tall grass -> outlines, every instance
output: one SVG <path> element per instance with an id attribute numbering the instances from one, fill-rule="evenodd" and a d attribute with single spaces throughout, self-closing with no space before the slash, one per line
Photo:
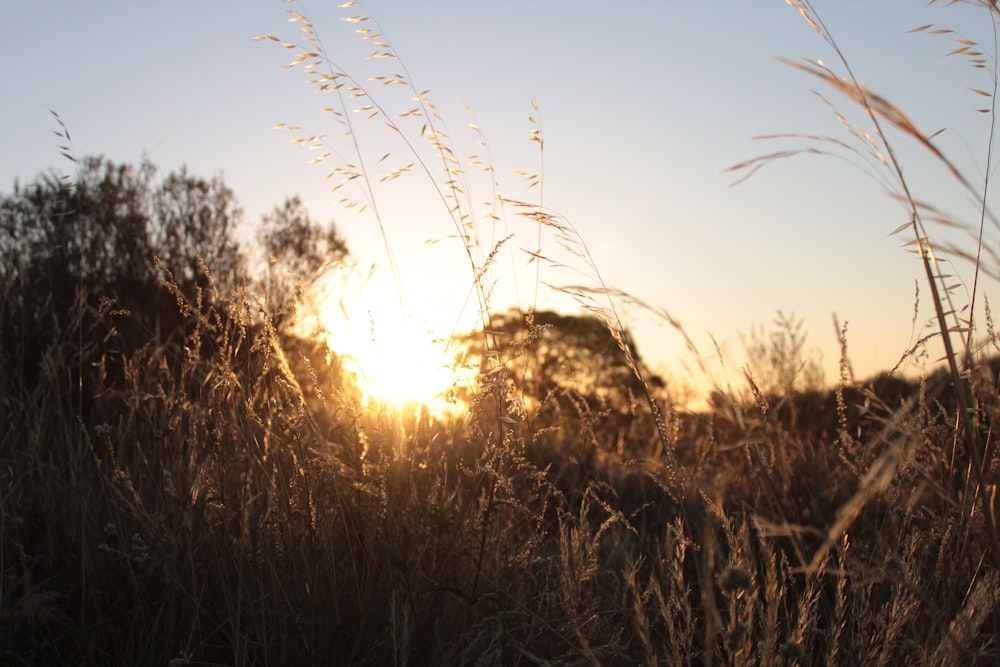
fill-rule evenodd
<path id="1" fill-rule="evenodd" d="M 995 665 L 1000 631 L 996 510 L 997 454 L 991 426 L 998 409 L 995 366 L 970 336 L 948 350 L 948 370 L 912 383 L 889 374 L 860 384 L 849 377 L 846 329 L 840 327 L 844 373 L 831 391 L 798 392 L 746 373 L 750 402 L 729 387 L 717 387 L 708 411 L 691 413 L 649 381 L 637 393 L 589 391 L 566 381 L 532 394 L 533 351 L 568 340 L 529 312 L 521 335 L 503 334 L 491 307 L 492 277 L 509 233 L 492 228 L 511 210 L 535 222 L 530 253 L 540 264 L 573 266 L 589 281 L 559 286 L 609 326 L 609 339 L 641 381 L 647 376 L 617 315 L 622 304 L 645 306 L 685 334 L 669 313 L 606 286 L 574 228 L 541 206 L 505 198 L 491 174 L 492 201 L 486 215 L 471 207 L 465 175 L 428 95 L 413 87 L 417 106 L 397 114 L 334 63 L 307 17 L 292 8 L 290 16 L 303 30 L 303 46 L 271 36 L 340 107 L 328 113 L 348 131 L 339 142 L 306 132 L 299 143 L 320 147 L 346 205 L 371 210 L 391 261 L 394 245 L 380 210 L 379 159 L 366 154 L 351 111 L 355 102 L 401 141 L 412 156 L 384 176 L 413 171 L 428 181 L 461 244 L 481 317 L 468 412 L 459 418 L 365 402 L 334 354 L 280 326 L 276 311 L 249 281 L 219 281 L 204 261 L 192 288 L 160 263 L 160 283 L 177 315 L 170 327 L 156 310 L 125 310 L 79 281 L 69 316 L 49 321 L 20 296 L 15 273 L 2 273 L 0 408 L 7 428 L 0 441 L 0 657 L 12 664 L 436 664 L 880 664 Z M 873 126 L 880 155 L 893 155 L 879 124 L 890 123 L 945 160 L 904 115 L 849 76 L 845 81 L 818 63 L 795 64 L 859 103 Z M 909 192 L 901 169 L 887 158 L 915 220 L 910 224 L 936 305 L 942 341 L 954 334 L 956 311 L 938 273 L 940 253 L 920 223 L 927 209 Z M 836 50 L 836 44 L 809 3 L 795 3 L 808 22 Z M 397 60 L 387 41 L 374 30 L 361 34 L 385 60 Z M 965 254 L 986 274 L 987 245 Z M 406 71 L 378 82 L 410 88 Z M 18 332 L 42 330 L 46 337 L 32 341 Z M 750 170 L 773 159 L 768 156 L 738 167 Z M 987 319 L 988 346 L 999 344 Z M 350 18 L 365 31 L 374 21 Z"/>
<path id="2" fill-rule="evenodd" d="M 974 425 L 969 385 L 977 382 L 977 328 L 975 305 L 980 274 L 988 272 L 997 259 L 983 239 L 987 220 L 996 221 L 988 206 L 992 171 L 997 85 L 996 5 L 990 2 L 977 3 L 994 28 L 993 61 L 989 62 L 982 49 L 988 48 L 958 34 L 953 38 L 958 48 L 950 54 L 967 58 L 973 68 L 986 70 L 989 91 L 973 87 L 974 94 L 991 100 L 991 106 L 980 110 L 992 119 L 985 142 L 985 167 L 978 187 L 935 144 L 934 137 L 921 130 L 906 113 L 862 84 L 822 19 L 808 1 L 790 2 L 819 36 L 830 46 L 845 74 L 841 75 L 819 60 L 784 61 L 791 66 L 810 75 L 860 108 L 872 131 L 852 124 L 833 109 L 847 130 L 850 144 L 833 137 L 805 137 L 822 155 L 849 154 L 887 172 L 882 182 L 890 194 L 906 208 L 910 221 L 895 231 L 911 233 L 913 247 L 921 262 L 934 310 L 938 336 L 944 351 L 957 406 L 954 444 L 963 444 L 970 476 L 964 496 L 982 504 L 989 546 L 995 559 L 1000 557 L 1000 539 L 992 500 L 985 498 L 988 464 L 983 452 L 989 435 Z M 976 243 L 972 251 L 935 244 L 926 219 L 941 225 L 963 226 L 918 197 L 904 171 L 896 146 L 887 133 L 889 126 L 927 152 L 933 160 L 944 167 L 960 189 L 978 203 L 980 214 L 977 226 L 969 230 Z M 955 304 L 953 276 L 944 272 L 941 260 L 948 255 L 973 261 L 973 273 L 969 305 L 961 308 Z M 769 161 L 791 156 L 788 152 L 778 152 L 738 165 L 732 170 L 752 172 Z M 830 533 L 824 549 L 830 548 L 846 524 L 839 523 Z M 931 30 L 932 34 L 951 34 L 950 30 L 929 25 L 915 27 L 914 32 Z M 887 470 L 869 481 L 881 485 L 880 476 L 893 473 L 896 465 L 887 461 Z M 855 499 L 863 503 L 866 483 Z M 845 508 L 845 522 L 853 510 Z"/>

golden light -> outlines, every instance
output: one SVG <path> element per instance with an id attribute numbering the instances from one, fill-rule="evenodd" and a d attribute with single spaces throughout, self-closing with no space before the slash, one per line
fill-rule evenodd
<path id="1" fill-rule="evenodd" d="M 316 313 L 322 333 L 330 350 L 340 357 L 346 371 L 353 373 L 367 405 L 386 404 L 401 409 L 419 404 L 435 415 L 454 415 L 466 410 L 465 406 L 454 399 L 454 388 L 463 381 L 461 371 L 453 366 L 458 347 L 448 345 L 448 334 L 439 334 L 430 323 L 404 311 L 397 294 L 373 281 L 371 273 L 357 286 L 342 275 L 329 278 Z M 442 323 L 448 319 L 442 314 Z"/>

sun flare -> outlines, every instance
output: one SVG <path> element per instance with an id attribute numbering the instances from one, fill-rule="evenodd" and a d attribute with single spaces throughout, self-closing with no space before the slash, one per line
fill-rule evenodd
<path id="1" fill-rule="evenodd" d="M 412 403 L 421 403 L 436 412 L 450 412 L 456 407 L 448 402 L 448 395 L 454 383 L 454 374 L 448 367 L 443 348 L 432 340 L 432 335 L 410 322 L 389 322 L 372 317 L 368 331 L 369 338 L 362 340 L 357 336 L 344 348 L 344 340 L 329 339 L 330 348 L 341 354 L 347 368 L 355 373 L 360 388 L 367 399 L 387 402 L 400 407 Z"/>
<path id="2" fill-rule="evenodd" d="M 404 314 L 398 298 L 367 282 L 358 290 L 340 288 L 322 300 L 317 316 L 328 347 L 341 358 L 345 370 L 353 374 L 367 404 L 387 404 L 400 409 L 417 404 L 438 415 L 454 415 L 464 410 L 464 405 L 456 399 L 454 390 L 461 382 L 461 373 L 455 363 L 456 348 L 447 346 L 447 336 L 440 336 L 430 324 L 411 314 Z"/>

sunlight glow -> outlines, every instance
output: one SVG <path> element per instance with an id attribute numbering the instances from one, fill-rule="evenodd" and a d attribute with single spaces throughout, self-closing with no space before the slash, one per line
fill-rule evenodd
<path id="1" fill-rule="evenodd" d="M 454 389 L 462 380 L 462 374 L 455 364 L 457 346 L 448 347 L 448 334 L 439 335 L 433 326 L 411 314 L 405 314 L 397 296 L 392 291 L 370 280 L 371 274 L 356 288 L 342 276 L 329 278 L 319 305 L 317 316 L 329 349 L 341 357 L 345 370 L 354 374 L 367 406 L 386 404 L 399 409 L 422 405 L 433 415 L 456 415 L 465 410 L 464 404 L 454 398 Z"/>

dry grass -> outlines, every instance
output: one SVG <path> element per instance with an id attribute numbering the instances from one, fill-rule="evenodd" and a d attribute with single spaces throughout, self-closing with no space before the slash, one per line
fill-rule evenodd
<path id="1" fill-rule="evenodd" d="M 334 65 L 305 16 L 291 11 L 306 38 L 302 47 L 272 37 L 334 97 L 390 124 L 412 154 L 385 178 L 413 169 L 431 182 L 462 241 L 481 308 L 479 382 L 461 419 L 364 404 L 335 358 L 277 325 L 274 312 L 247 282 L 221 285 L 203 262 L 192 290 L 160 266 L 161 283 L 173 302 L 176 326 L 160 330 L 159 313 L 122 309 L 78 283 L 68 316 L 47 321 L 43 310 L 20 299 L 16 272 L 2 272 L 0 407 L 5 427 L 0 446 L 0 659 L 9 664 L 303 665 L 308 664 L 988 665 L 999 659 L 1000 593 L 996 531 L 998 457 L 991 422 L 1000 413 L 995 366 L 968 338 L 949 352 L 950 369 L 911 384 L 890 376 L 856 383 L 848 372 L 846 327 L 841 329 L 843 377 L 832 391 L 782 392 L 746 371 L 750 400 L 719 386 L 708 412 L 690 413 L 648 381 L 626 406 L 568 384 L 532 394 L 525 369 L 547 328 L 529 318 L 520 337 L 506 339 L 491 328 L 491 276 L 507 235 L 491 236 L 470 206 L 459 164 L 426 93 L 401 118 L 417 122 L 417 140 L 366 89 Z M 617 312 L 622 303 L 647 307 L 684 334 L 671 315 L 605 286 L 578 233 L 541 207 L 495 196 L 496 212 L 511 208 L 538 224 L 536 261 L 574 266 L 590 282 L 563 287 L 606 324 L 629 369 L 644 376 Z M 303 137 L 303 144 L 323 146 L 350 207 L 370 206 L 378 224 L 379 180 L 356 140 L 350 108 L 330 111 L 346 128 L 350 158 L 324 136 Z M 795 64 L 853 99 L 875 125 L 890 123 L 945 160 L 901 112 L 857 82 L 816 63 Z M 948 341 L 958 315 L 942 285 L 919 206 L 890 157 L 879 163 L 896 173 L 941 322 L 940 337 Z M 886 137 L 848 131 L 866 147 L 835 141 L 835 147 L 892 156 Z M 836 45 L 808 3 L 794 3 L 823 38 Z M 394 56 L 384 37 L 363 32 L 381 58 Z M 406 71 L 377 85 L 409 87 Z M 979 249 L 963 253 L 989 273 Z M 752 170 L 787 151 L 739 166 Z M 566 260 L 542 249 L 550 239 Z M 40 344 L 21 333 L 44 331 Z M 1000 345 L 988 320 L 988 344 Z"/>
<path id="2" fill-rule="evenodd" d="M 895 409 L 847 391 L 846 429 L 838 425 L 833 397 L 830 428 L 812 420 L 788 431 L 779 412 L 765 418 L 756 406 L 730 402 L 705 415 L 672 414 L 676 462 L 666 468 L 653 418 L 635 412 L 624 432 L 614 414 L 590 408 L 591 399 L 573 393 L 575 409 L 536 413 L 534 422 L 490 420 L 496 409 L 458 422 L 359 407 L 358 398 L 314 349 L 310 371 L 300 360 L 305 349 L 245 314 L 245 292 L 179 302 L 191 326 L 183 338 L 116 352 L 113 334 L 103 345 L 101 359 L 120 352 L 122 376 L 105 379 L 88 415 L 76 418 L 74 390 L 57 349 L 48 350 L 34 385 L 3 387 L 8 433 L 4 441 L 3 596 L 5 659 L 16 661 L 188 664 L 325 664 L 331 661 L 382 664 L 687 664 L 693 661 L 717 664 L 989 664 L 996 656 L 996 570 L 979 505 L 964 502 L 968 461 L 951 459 L 954 409 L 930 387 Z M 836 448 L 839 431 L 848 430 L 857 446 Z M 995 406 L 995 392 L 976 395 L 983 406 Z"/>

